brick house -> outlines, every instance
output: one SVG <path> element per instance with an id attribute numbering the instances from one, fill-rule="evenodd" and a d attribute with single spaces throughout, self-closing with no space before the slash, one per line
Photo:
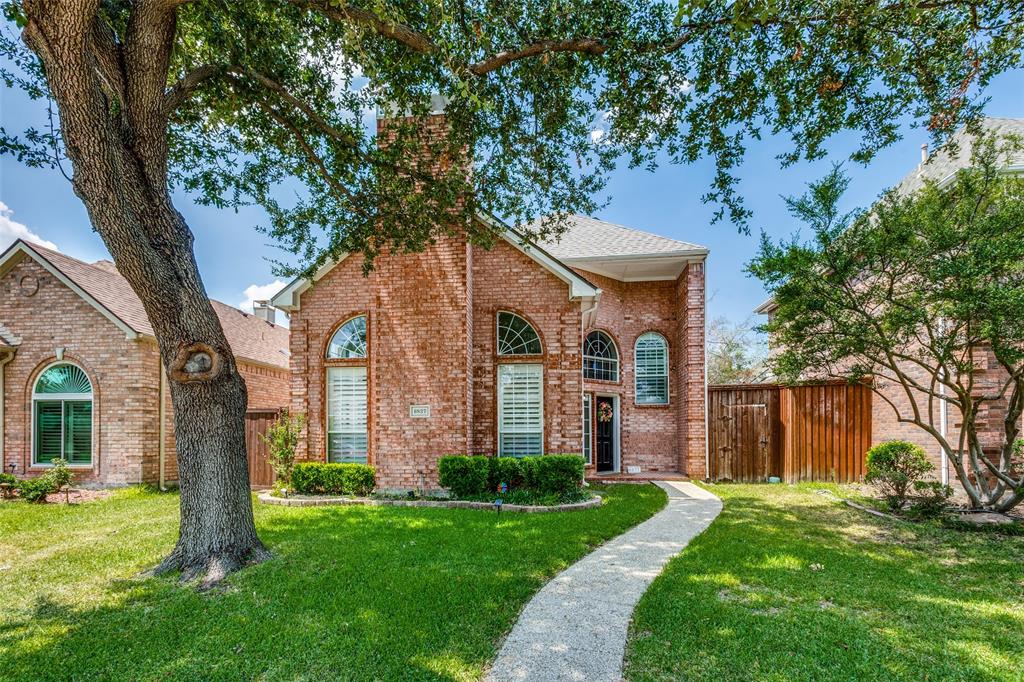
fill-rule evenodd
<path id="1" fill-rule="evenodd" d="M 915 404 L 924 414 L 928 413 L 929 401 L 926 393 L 913 390 L 909 396 L 900 383 L 875 377 L 874 388 L 884 395 L 885 399 L 873 395 L 871 410 L 871 446 L 890 440 L 906 440 L 924 448 L 941 481 L 948 482 L 956 475 L 955 470 L 930 434 L 913 424 L 900 421 L 894 406 L 903 414 L 910 414 Z M 938 182 L 940 186 L 950 183 L 959 171 L 970 165 L 972 138 L 961 130 L 948 145 L 928 156 L 926 145 L 922 147 L 922 162 L 903 178 L 895 189 L 901 195 L 909 195 L 923 188 L 926 180 Z M 976 419 L 982 448 L 990 452 L 997 451 L 1003 439 L 1003 422 L 1006 411 L 1006 403 L 987 402 L 982 405 Z M 1008 377 L 991 353 L 978 353 L 974 371 L 975 392 L 979 395 L 991 392 Z M 959 412 L 953 407 L 940 402 L 933 422 L 936 428 L 952 442 L 958 437 L 961 421 Z M 982 125 L 989 132 L 1024 137 L 1024 119 L 998 118 L 983 119 Z M 931 382 L 925 369 L 908 364 L 903 369 L 913 380 L 924 386 Z M 1006 172 L 1020 172 L 1024 167 L 1024 155 L 1019 154 L 1010 160 Z M 771 317 L 776 306 L 770 298 L 753 311 Z"/>
<path id="2" fill-rule="evenodd" d="M 42 473 L 52 458 L 62 456 L 74 467 L 77 482 L 96 485 L 161 484 L 177 481 L 172 409 L 154 334 L 139 299 L 109 260 L 88 264 L 58 252 L 19 240 L 0 256 L 0 459 L 6 471 L 22 476 Z M 247 385 L 250 408 L 280 408 L 288 404 L 288 330 L 264 319 L 211 300 L 235 354 Z"/>
<path id="3" fill-rule="evenodd" d="M 298 456 L 311 460 L 368 462 L 376 467 L 382 488 L 437 487 L 437 458 L 450 453 L 518 456 L 551 453 L 583 453 L 589 475 L 687 475 L 701 479 L 705 471 L 705 248 L 589 218 L 575 217 L 562 240 L 534 245 L 492 217 L 479 215 L 501 237 L 489 251 L 453 237 L 442 237 L 421 253 L 379 256 L 373 271 L 364 277 L 361 256 L 345 257 L 322 268 L 311 280 L 296 279 L 271 301 L 291 315 L 291 410 L 307 413 L 307 430 Z"/>

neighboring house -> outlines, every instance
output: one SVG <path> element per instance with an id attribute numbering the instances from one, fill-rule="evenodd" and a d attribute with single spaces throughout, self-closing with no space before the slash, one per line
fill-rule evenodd
<path id="1" fill-rule="evenodd" d="M 950 183 L 959 171 L 970 165 L 972 138 L 961 131 L 955 135 L 951 144 L 935 152 L 929 157 L 923 147 L 922 162 L 897 185 L 896 191 L 905 196 L 922 188 L 926 180 L 933 180 L 942 185 Z M 928 433 L 915 425 L 898 421 L 896 411 L 882 399 L 873 397 L 871 445 L 896 439 L 913 442 L 923 447 L 938 470 L 943 481 L 948 481 L 954 472 L 953 467 L 945 460 L 937 443 Z M 1002 442 L 1003 419 L 1005 412 L 1003 406 L 989 402 L 983 405 L 977 420 L 983 448 L 997 448 Z M 983 355 L 977 363 L 975 372 L 976 390 L 980 394 L 1001 383 L 1006 376 L 991 355 Z M 912 408 L 911 399 L 900 384 L 895 382 L 883 383 L 877 378 L 874 386 L 907 415 Z M 1024 119 L 986 118 L 983 122 L 984 128 L 1004 136 L 1015 135 L 1024 138 Z M 960 426 L 959 413 L 952 409 L 942 411 L 935 425 L 950 437 L 957 433 Z M 1019 155 L 1008 163 L 1007 172 L 1024 172 L 1024 155 Z M 775 309 L 774 301 L 769 299 L 755 309 L 756 313 L 771 316 Z M 907 371 L 925 386 L 930 380 L 922 368 L 912 368 Z M 923 410 L 927 411 L 927 399 L 924 394 L 917 394 L 914 399 Z"/>
<path id="2" fill-rule="evenodd" d="M 312 280 L 295 280 L 271 301 L 291 315 L 292 410 L 307 413 L 307 430 L 298 454 L 305 459 L 338 462 L 368 462 L 376 467 L 383 488 L 437 487 L 437 458 L 458 453 L 512 456 L 581 452 L 588 461 L 588 474 L 704 475 L 706 461 L 704 351 L 706 248 L 579 216 L 560 241 L 535 246 L 491 217 L 479 216 L 503 237 L 489 251 L 454 237 L 442 237 L 421 253 L 379 256 L 369 276 L 363 276 L 361 255 L 355 253 L 321 269 Z M 429 130 L 444 130 L 444 115 L 433 115 Z"/>
<path id="3" fill-rule="evenodd" d="M 88 264 L 58 252 L 19 240 L 0 256 L 0 458 L 5 470 L 22 476 L 42 473 L 54 457 L 63 456 L 75 470 L 76 482 L 106 485 L 175 482 L 177 477 L 171 404 L 153 331 L 140 301 L 109 260 Z M 262 318 L 211 300 L 238 361 L 239 368 L 247 384 L 250 409 L 286 407 L 289 397 L 288 360 L 288 330 Z"/>

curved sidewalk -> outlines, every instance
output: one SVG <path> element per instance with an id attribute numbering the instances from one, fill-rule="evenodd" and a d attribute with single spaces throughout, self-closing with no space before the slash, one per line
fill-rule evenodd
<path id="1" fill-rule="evenodd" d="M 558 575 L 542 588 L 525 607 L 493 664 L 488 678 L 490 682 L 550 680 L 620 681 L 628 628 L 635 605 L 664 565 L 715 519 L 722 509 L 722 502 L 715 496 L 691 483 L 656 481 L 669 495 L 668 506 L 648 520 L 601 546 Z"/>

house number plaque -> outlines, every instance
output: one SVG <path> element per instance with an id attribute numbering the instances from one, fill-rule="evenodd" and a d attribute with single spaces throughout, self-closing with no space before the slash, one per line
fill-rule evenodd
<path id="1" fill-rule="evenodd" d="M 431 414 L 430 405 L 410 405 L 409 412 L 411 418 L 430 418 Z"/>

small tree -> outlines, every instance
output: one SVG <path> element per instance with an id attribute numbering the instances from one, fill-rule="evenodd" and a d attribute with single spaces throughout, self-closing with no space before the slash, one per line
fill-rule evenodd
<path id="1" fill-rule="evenodd" d="M 749 320 L 739 324 L 731 323 L 726 317 L 717 317 L 708 324 L 707 338 L 708 362 L 707 366 L 708 382 L 712 384 L 736 384 L 755 383 L 765 380 L 768 374 L 763 343 L 757 339 L 755 330 Z"/>
<path id="2" fill-rule="evenodd" d="M 837 206 L 847 182 L 838 168 L 800 199 L 789 199 L 791 212 L 811 225 L 814 239 L 804 244 L 797 238 L 777 244 L 763 236 L 760 251 L 748 268 L 766 284 L 777 306 L 765 329 L 781 347 L 770 363 L 778 375 L 792 381 L 809 378 L 871 379 L 871 389 L 895 411 L 899 422 L 917 425 L 933 437 L 948 457 L 974 507 L 1006 512 L 1024 499 L 1024 474 L 1014 463 L 1014 448 L 1024 407 L 1024 213 L 1024 179 L 1003 172 L 1012 156 L 1022 148 L 1019 140 L 1001 140 L 983 134 L 973 144 L 972 167 L 959 173 L 948 186 L 927 181 L 922 189 L 908 196 L 889 191 L 871 210 L 842 215 Z M 983 449 L 980 415 L 990 414 L 1002 414 L 996 453 Z M 961 425 L 957 430 L 944 428 L 942 402 Z M 893 401 L 892 388 L 906 400 Z M 976 369 L 987 365 L 984 377 Z"/>
<path id="3" fill-rule="evenodd" d="M 305 415 L 301 413 L 293 415 L 287 410 L 283 410 L 280 416 L 267 429 L 266 434 L 260 434 L 260 438 L 267 444 L 269 451 L 268 458 L 276 474 L 278 484 L 282 484 L 285 494 L 291 489 L 291 480 L 295 462 L 295 456 L 298 443 L 305 424 Z"/>

